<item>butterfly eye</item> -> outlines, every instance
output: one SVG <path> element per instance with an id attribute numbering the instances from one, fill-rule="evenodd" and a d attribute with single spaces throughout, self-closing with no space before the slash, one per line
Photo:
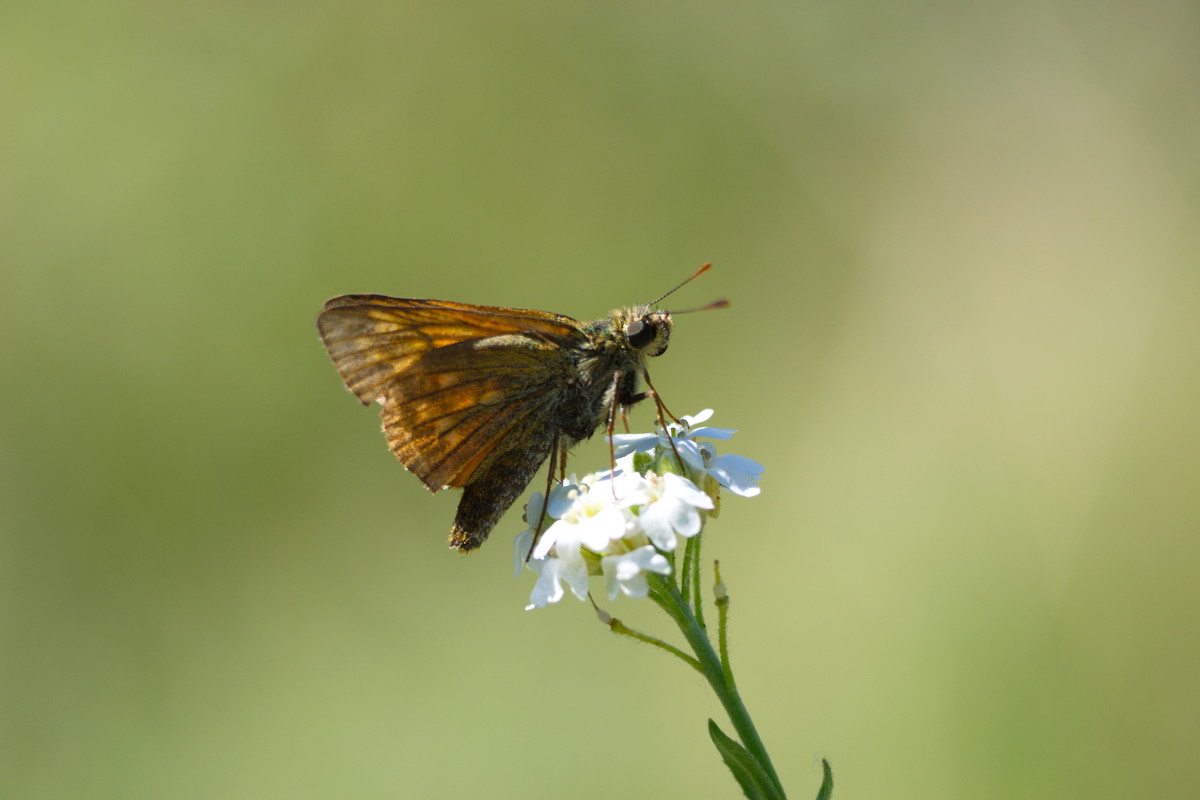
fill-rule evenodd
<path id="1" fill-rule="evenodd" d="M 655 337 L 655 327 L 652 323 L 648 323 L 643 319 L 638 319 L 629 323 L 624 330 L 630 345 L 637 349 L 643 349 L 653 341 Z"/>

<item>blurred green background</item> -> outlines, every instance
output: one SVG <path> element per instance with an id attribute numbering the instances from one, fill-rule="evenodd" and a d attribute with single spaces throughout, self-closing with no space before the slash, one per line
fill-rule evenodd
<path id="1" fill-rule="evenodd" d="M 733 655 L 745 696 L 793 798 L 816 793 L 820 756 L 833 760 L 840 798 L 1197 797 L 1200 735 L 1200 466 L 1200 225 L 1200 11 L 1194 3 L 753 3 L 21 2 L 6 3 L 0 43 L 0 790 L 2 798 L 736 797 L 706 735 L 704 718 L 725 719 L 698 678 L 656 652 L 611 637 L 580 602 L 524 613 L 532 575 L 512 579 L 510 540 L 524 526 L 511 512 L 482 552 L 462 558 L 444 546 L 458 494 L 429 495 L 385 450 L 377 418 L 344 391 L 312 328 L 320 304 L 334 293 L 369 292 L 541 308 L 587 319 L 660 294 L 706 260 L 717 267 L 670 301 L 676 308 L 728 296 L 730 310 L 679 318 L 670 354 L 653 364 L 655 382 L 677 414 L 717 408 L 713 423 L 741 429 L 730 448 L 768 465 L 760 499 L 728 498 L 707 540 L 733 592 Z M 604 605 L 633 624 L 668 633 L 644 602 L 623 599 Z M 578 449 L 577 468 L 604 467 L 607 451 L 596 441 Z"/>

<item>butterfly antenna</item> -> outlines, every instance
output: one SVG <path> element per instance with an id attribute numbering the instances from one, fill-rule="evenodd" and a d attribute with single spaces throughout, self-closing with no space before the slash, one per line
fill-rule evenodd
<path id="1" fill-rule="evenodd" d="M 702 306 L 681 310 L 674 310 L 669 313 L 676 315 L 686 313 L 691 313 L 701 311 L 725 308 L 729 306 L 729 301 L 725 299 L 719 299 Z"/>
<path id="2" fill-rule="evenodd" d="M 650 306 L 655 306 L 665 298 L 696 278 L 708 271 L 712 266 L 711 262 L 706 262 L 691 275 L 686 279 L 657 299 L 648 304 Z"/>

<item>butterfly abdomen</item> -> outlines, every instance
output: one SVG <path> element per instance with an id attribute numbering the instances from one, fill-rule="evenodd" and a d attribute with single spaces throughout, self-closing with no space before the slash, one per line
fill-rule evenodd
<path id="1" fill-rule="evenodd" d="M 522 493 L 551 451 L 554 438 L 552 430 L 548 428 L 518 446 L 511 447 L 496 457 L 465 486 L 451 530 L 449 541 L 451 547 L 463 552 L 469 552 L 481 546 L 502 516 Z"/>

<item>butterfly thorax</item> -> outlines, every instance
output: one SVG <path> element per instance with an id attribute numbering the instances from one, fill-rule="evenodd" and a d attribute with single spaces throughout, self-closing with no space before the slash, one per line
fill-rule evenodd
<path id="1" fill-rule="evenodd" d="M 607 318 L 581 324 L 581 330 L 588 342 L 574 352 L 580 381 L 577 413 L 572 420 L 564 419 L 562 427 L 571 437 L 580 440 L 587 438 L 598 428 L 606 424 L 614 405 L 614 390 L 617 405 L 629 405 L 638 399 L 638 376 L 645 371 L 645 358 L 659 355 L 667 349 L 671 328 L 670 312 L 649 310 L 643 306 L 615 310 Z"/>

